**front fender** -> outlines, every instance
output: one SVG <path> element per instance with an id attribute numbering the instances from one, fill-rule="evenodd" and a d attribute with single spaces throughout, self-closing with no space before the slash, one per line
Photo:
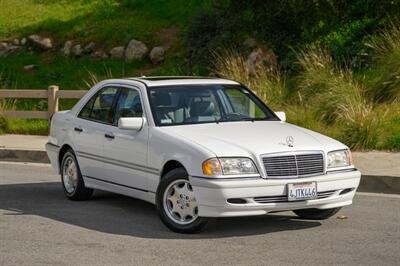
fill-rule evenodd
<path id="1" fill-rule="evenodd" d="M 179 162 L 185 168 L 189 175 L 197 176 L 202 175 L 202 164 L 207 158 L 216 157 L 215 153 L 205 148 L 201 145 L 191 141 L 181 136 L 178 136 L 164 131 L 157 128 L 152 128 L 149 139 L 148 162 L 149 166 L 159 169 L 159 174 L 150 174 L 149 183 L 149 190 L 156 191 L 162 172 L 162 170 L 166 163 L 172 160 Z"/>

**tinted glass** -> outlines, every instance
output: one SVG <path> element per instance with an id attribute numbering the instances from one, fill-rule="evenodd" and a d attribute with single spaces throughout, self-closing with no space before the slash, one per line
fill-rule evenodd
<path id="1" fill-rule="evenodd" d="M 100 90 L 84 107 L 79 115 L 80 117 L 101 122 L 108 123 L 112 123 L 112 116 L 111 111 L 113 102 L 118 90 L 118 88 L 108 87 Z"/>
<path id="2" fill-rule="evenodd" d="M 93 104 L 96 98 L 96 96 L 93 96 L 86 104 L 84 107 L 81 111 L 79 115 L 79 117 L 85 118 L 89 118 L 90 116 L 90 114 L 92 110 Z"/>
<path id="3" fill-rule="evenodd" d="M 274 114 L 256 97 L 245 88 L 240 86 L 228 85 L 179 85 L 177 86 L 172 86 L 149 88 L 149 94 L 154 119 L 155 118 L 157 125 L 172 125 L 217 122 L 242 121 L 265 120 L 278 120 Z"/>
<path id="4" fill-rule="evenodd" d="M 122 88 L 120 93 L 116 107 L 114 120 L 114 124 L 118 123 L 119 118 L 124 117 L 142 117 L 143 113 L 142 108 L 139 92 L 138 91 L 134 89 Z"/>

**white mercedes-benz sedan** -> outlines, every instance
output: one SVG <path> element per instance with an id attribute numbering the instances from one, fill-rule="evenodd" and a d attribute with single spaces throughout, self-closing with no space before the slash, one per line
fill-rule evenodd
<path id="1" fill-rule="evenodd" d="M 303 219 L 325 219 L 337 213 L 341 207 L 351 204 L 360 180 L 360 172 L 355 169 L 349 148 L 343 144 L 323 135 L 285 122 L 285 114 L 281 112 L 274 113 L 249 89 L 235 81 L 213 78 L 177 77 L 143 77 L 135 78 L 104 80 L 96 85 L 70 110 L 56 113 L 51 120 L 51 133 L 46 148 L 52 165 L 61 175 L 62 184 L 66 197 L 72 200 L 88 200 L 96 188 L 141 199 L 155 204 L 163 223 L 173 231 L 185 233 L 195 232 L 204 227 L 209 217 L 224 217 L 262 215 L 271 212 L 291 210 Z"/>

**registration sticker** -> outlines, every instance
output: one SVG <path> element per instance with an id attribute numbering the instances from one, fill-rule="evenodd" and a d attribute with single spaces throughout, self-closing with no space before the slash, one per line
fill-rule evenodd
<path id="1" fill-rule="evenodd" d="M 288 195 L 288 201 L 308 200 L 317 198 L 317 187 L 316 182 L 309 182 L 305 183 L 299 183 L 289 184 L 287 185 Z"/>

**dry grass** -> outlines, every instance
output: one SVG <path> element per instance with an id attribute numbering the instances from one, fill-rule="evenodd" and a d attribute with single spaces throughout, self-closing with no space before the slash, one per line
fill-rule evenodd
<path id="1" fill-rule="evenodd" d="M 381 123 L 384 119 L 385 113 L 378 117 L 374 111 L 374 105 L 366 96 L 366 89 L 364 85 L 354 79 L 351 70 L 346 68 L 341 68 L 336 65 L 331 57 L 326 51 L 319 49 L 313 49 L 299 53 L 299 63 L 304 71 L 298 76 L 299 91 L 307 101 L 317 112 L 324 124 L 342 129 L 336 132 L 337 137 L 350 146 L 356 149 L 373 148 L 377 145 L 379 136 L 381 132 Z"/>
<path id="2" fill-rule="evenodd" d="M 256 76 L 249 75 L 246 64 L 246 58 L 245 58 L 237 52 L 232 50 L 225 50 L 224 52 L 218 53 L 214 53 L 214 61 L 215 63 L 213 71 L 215 73 L 219 76 L 235 80 L 251 88 L 257 95 L 271 106 L 276 108 L 278 107 L 282 107 L 287 93 L 284 80 L 278 71 L 269 69 L 269 68 L 261 66 L 257 70 Z"/>
<path id="3" fill-rule="evenodd" d="M 374 71 L 375 78 L 369 91 L 370 96 L 378 103 L 387 102 L 400 102 L 400 25 L 396 24 L 392 24 L 383 30 L 382 30 L 380 34 L 371 38 L 367 45 L 375 50 L 375 62 L 377 67 Z"/>
<path id="4" fill-rule="evenodd" d="M 2 134 L 6 132 L 9 126 L 9 120 L 3 115 L 3 111 L 6 110 L 15 110 L 16 102 L 15 98 L 10 100 L 6 99 L 0 99 L 0 134 Z"/>
<path id="5" fill-rule="evenodd" d="M 86 70 L 88 74 L 88 78 L 85 80 L 84 81 L 85 89 L 87 89 L 88 90 L 101 81 L 105 79 L 110 79 L 114 78 L 114 76 L 111 69 L 104 66 L 104 75 L 99 76 L 93 72 L 92 72 L 87 69 Z"/>
<path id="6" fill-rule="evenodd" d="M 312 103 L 319 111 L 325 121 L 331 122 L 337 119 L 341 119 L 350 121 L 354 121 L 359 117 L 366 117 L 372 110 L 372 104 L 367 101 L 364 95 L 366 89 L 358 82 L 353 79 L 352 72 L 348 69 L 343 69 L 336 66 L 331 57 L 326 51 L 313 49 L 301 52 L 297 58 L 303 70 L 298 79 L 298 84 L 299 92 L 307 101 Z"/>
<path id="7" fill-rule="evenodd" d="M 246 59 L 234 51 L 227 51 L 215 55 L 214 72 L 219 76 L 229 78 L 241 82 L 256 92 L 258 96 L 268 103 L 274 109 L 281 108 L 286 111 L 289 122 L 311 129 L 338 139 L 354 149 L 360 150 L 365 149 L 374 149 L 388 146 L 384 129 L 385 124 L 389 129 L 394 127 L 389 123 L 396 123 L 396 113 L 394 105 L 378 105 L 368 98 L 367 89 L 364 84 L 355 80 L 350 69 L 337 66 L 330 55 L 322 49 L 311 49 L 298 53 L 298 61 L 302 70 L 294 79 L 296 92 L 289 95 L 287 85 L 279 72 L 265 68 L 260 70 L 255 76 L 249 75 L 246 65 Z M 390 120 L 395 122 L 386 123 Z M 395 133 L 391 132 L 389 137 Z"/>

